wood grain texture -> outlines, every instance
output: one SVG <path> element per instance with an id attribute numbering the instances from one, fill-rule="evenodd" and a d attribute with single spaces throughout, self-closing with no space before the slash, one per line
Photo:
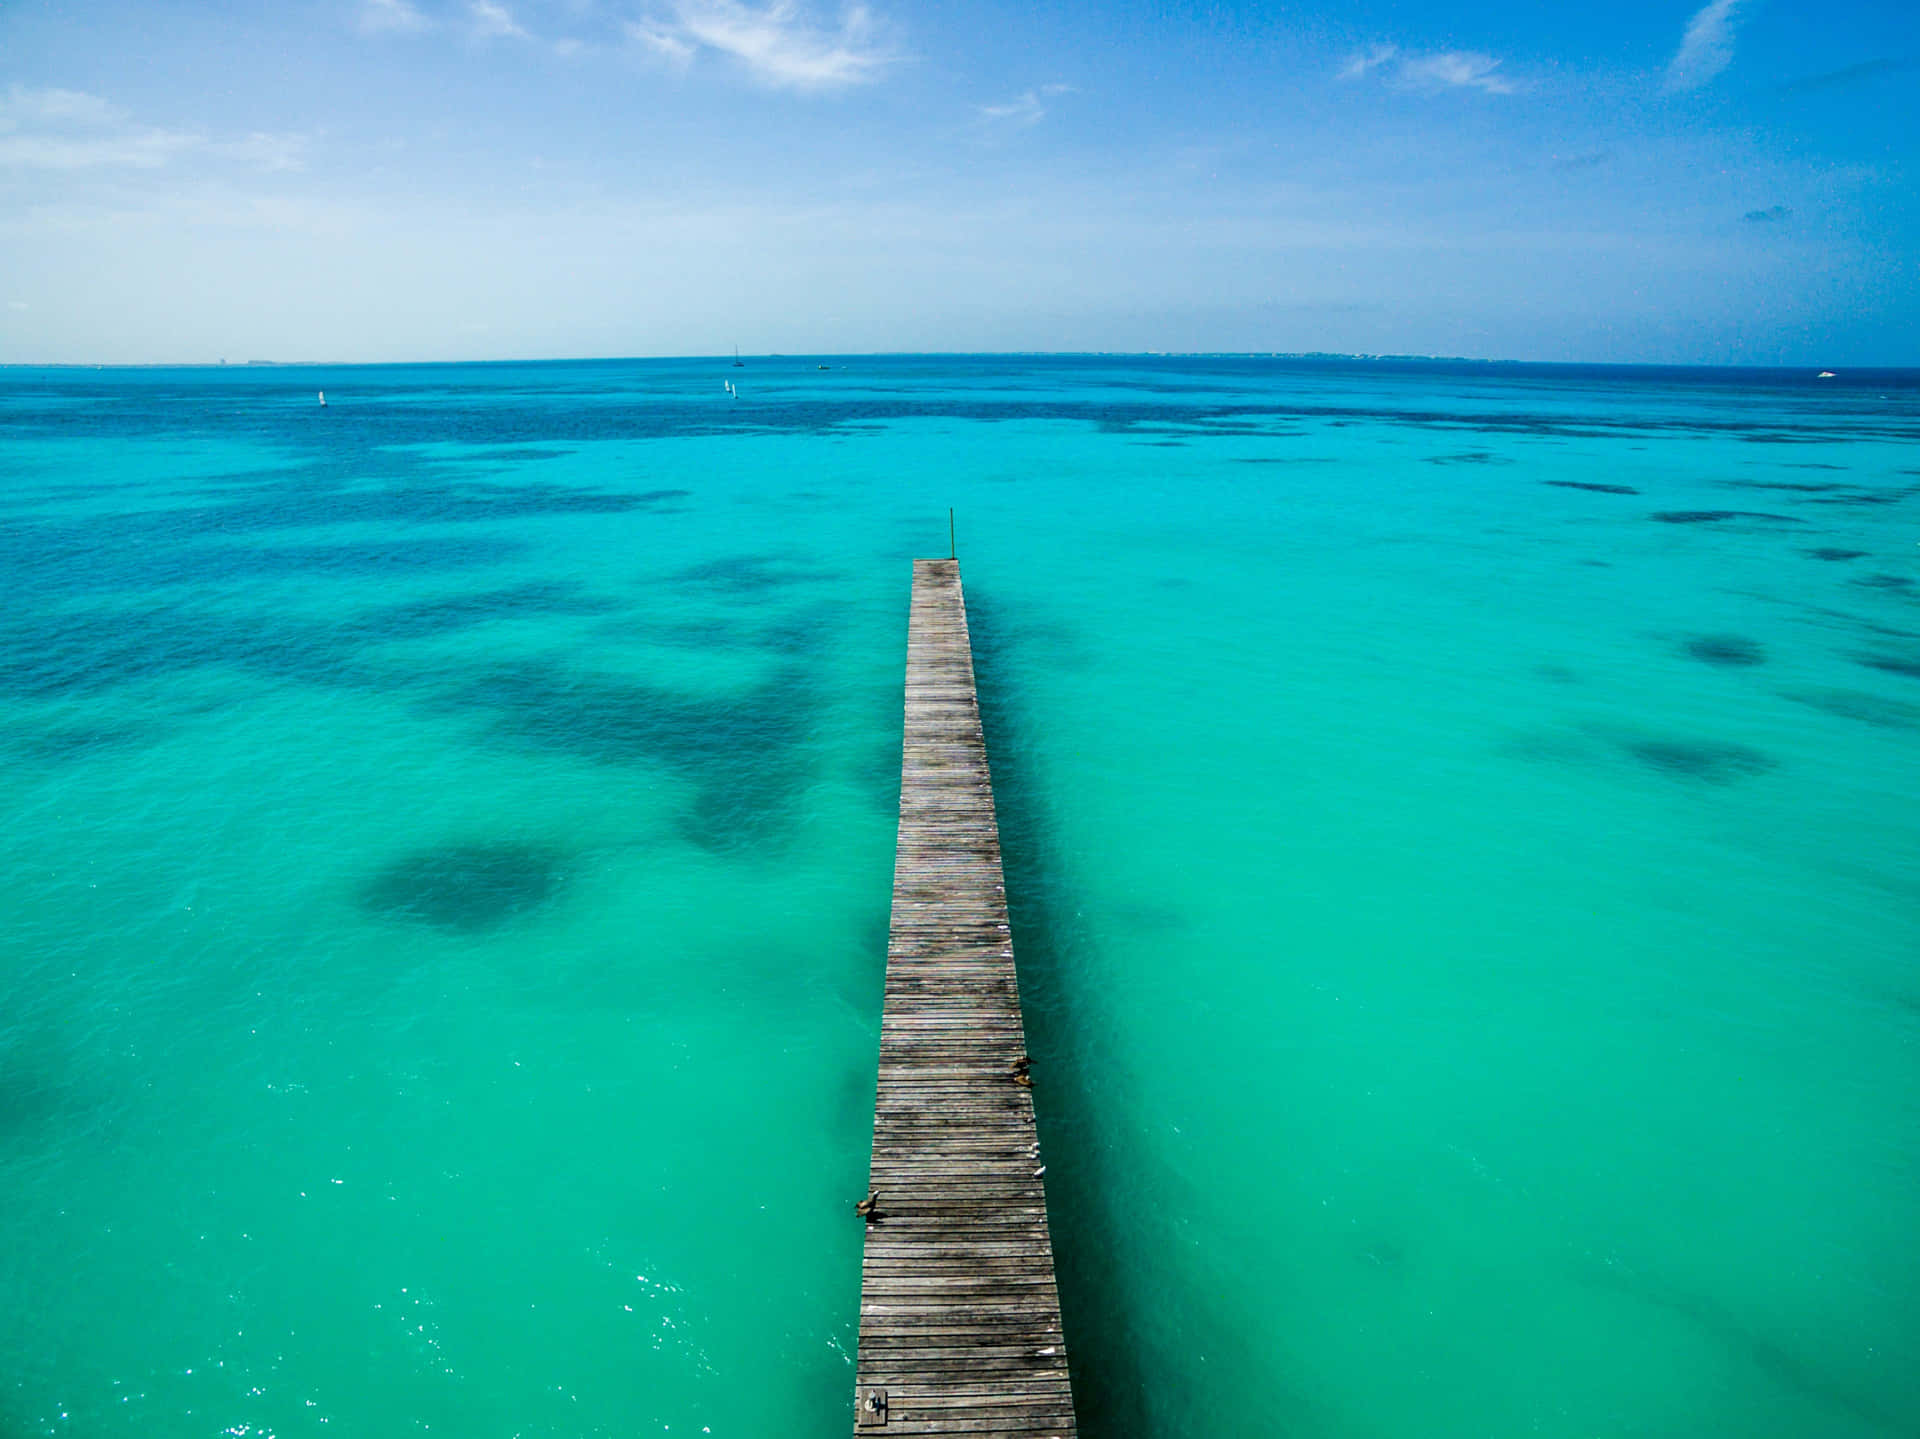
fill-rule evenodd
<path id="1" fill-rule="evenodd" d="M 1030 1088 L 1019 1082 L 1026 1045 L 1005 900 L 999 840 L 958 564 L 952 560 L 915 560 L 909 629 L 901 796 L 870 1184 L 880 1197 L 865 1237 L 855 1416 L 857 1435 L 1019 1433 L 1038 1439 L 1076 1434 Z M 880 1411 L 863 1400 L 884 1394 Z"/>

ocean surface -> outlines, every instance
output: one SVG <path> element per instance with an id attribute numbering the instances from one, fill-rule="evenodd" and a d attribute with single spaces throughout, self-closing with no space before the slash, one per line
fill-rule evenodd
<path id="1" fill-rule="evenodd" d="M 1920 1430 L 1920 376 L 1208 358 L 810 358 L 405 367 L 0 371 L 0 1436 L 844 1437 L 850 1428 L 860 1249 L 894 833 L 910 557 L 946 553 L 953 509 L 999 798 L 1069 1347 L 1088 1436 L 1894 1436 Z"/>

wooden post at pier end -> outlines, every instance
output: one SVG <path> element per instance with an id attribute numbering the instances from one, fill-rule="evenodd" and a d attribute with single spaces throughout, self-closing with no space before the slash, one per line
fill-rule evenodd
<path id="1" fill-rule="evenodd" d="M 915 560 L 906 679 L 902 784 L 870 1182 L 874 1199 L 865 1238 L 855 1412 L 855 1435 L 1023 1434 L 1038 1439 L 1076 1433 L 1006 905 L 998 833 L 957 560 Z"/>

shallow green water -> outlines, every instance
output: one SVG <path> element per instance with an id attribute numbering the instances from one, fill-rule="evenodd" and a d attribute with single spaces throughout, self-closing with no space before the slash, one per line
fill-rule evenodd
<path id="1" fill-rule="evenodd" d="M 848 1427 L 864 1179 L 887 918 L 910 556 L 942 552 L 955 507 L 1002 820 L 1076 1389 L 1089 1435 L 1892 1434 L 1918 1430 L 1920 825 L 1913 802 L 1920 729 L 1920 394 L 1915 378 L 1223 361 L 887 359 L 406 368 L 0 373 L 0 739 L 6 766 L 0 1069 L 0 1435 L 841 1434 Z"/>

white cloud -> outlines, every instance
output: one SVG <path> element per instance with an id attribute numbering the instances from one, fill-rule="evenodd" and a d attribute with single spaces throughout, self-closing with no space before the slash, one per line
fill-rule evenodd
<path id="1" fill-rule="evenodd" d="M 0 136 L 0 169 L 35 169 L 70 171 L 98 168 L 155 169 L 165 165 L 171 155 L 194 143 L 194 137 L 153 132 L 143 136 L 104 140 L 83 140 L 33 136 Z"/>
<path id="2" fill-rule="evenodd" d="M 1409 56 L 1402 60 L 1399 69 L 1399 79 L 1411 87 L 1426 89 L 1475 88 L 1491 94 L 1512 94 L 1516 88 L 1514 83 L 1497 72 L 1502 60 L 1482 53 L 1470 51 L 1452 51 L 1422 56 Z"/>
<path id="3" fill-rule="evenodd" d="M 837 28 L 818 24 L 793 0 L 772 0 L 761 6 L 738 0 L 676 0 L 669 10 L 626 27 L 630 36 L 660 56 L 677 64 L 688 64 L 700 51 L 710 51 L 742 65 L 754 79 L 771 86 L 802 91 L 824 91 L 873 82 L 898 58 L 881 40 L 879 23 L 865 5 L 852 4 L 843 11 Z"/>
<path id="4" fill-rule="evenodd" d="M 304 136 L 258 132 L 235 138 L 210 138 L 204 134 L 137 124 L 120 107 L 86 93 L 56 89 L 32 90 L 14 84 L 0 98 L 0 168 L 69 172 L 89 170 L 158 170 L 189 154 L 215 157 L 267 171 L 301 169 L 306 142 Z"/>
<path id="5" fill-rule="evenodd" d="M 54 125 L 88 128 L 110 125 L 124 120 L 124 112 L 102 99 L 85 93 L 55 88 L 33 90 L 14 83 L 0 98 L 0 134 L 6 134 L 23 127 Z"/>
<path id="6" fill-rule="evenodd" d="M 659 57 L 682 67 L 691 63 L 696 46 L 673 31 L 654 21 L 629 22 L 626 28 L 629 37 L 646 47 Z"/>
<path id="7" fill-rule="evenodd" d="M 1010 102 L 996 105 L 982 105 L 976 108 L 985 120 L 1010 122 L 1017 125 L 1030 125 L 1043 118 L 1046 112 L 1036 91 L 1029 90 Z"/>
<path id="8" fill-rule="evenodd" d="M 416 32 L 428 28 L 431 22 L 408 0 L 363 0 L 358 21 L 359 28 L 365 33 Z"/>
<path id="9" fill-rule="evenodd" d="M 1476 89 L 1485 93 L 1502 95 L 1516 93 L 1521 85 L 1499 71 L 1503 60 L 1478 51 L 1450 51 L 1419 54 L 1404 52 L 1394 45 L 1379 45 L 1351 57 L 1337 75 L 1342 80 L 1357 80 L 1378 69 L 1398 88 L 1429 92 L 1453 89 Z"/>
<path id="10" fill-rule="evenodd" d="M 1367 52 L 1354 55 L 1339 73 L 1339 78 L 1345 80 L 1361 78 L 1372 70 L 1388 63 L 1397 57 L 1399 52 L 1395 45 L 1377 45 Z"/>
<path id="11" fill-rule="evenodd" d="M 470 0 L 469 8 L 472 19 L 472 32 L 475 38 L 483 40 L 499 38 L 526 38 L 528 32 L 518 24 L 510 10 L 496 0 Z"/>
<path id="12" fill-rule="evenodd" d="M 30 309 L 29 303 L 21 300 L 9 300 L 7 303 L 7 308 L 12 311 L 18 311 L 23 312 Z"/>
<path id="13" fill-rule="evenodd" d="M 0 100 L 0 168 L 70 171 L 100 168 L 158 169 L 174 156 L 202 144 L 204 138 L 191 133 L 132 125 L 121 109 L 91 94 L 54 89 L 31 90 L 15 85 Z"/>
<path id="14" fill-rule="evenodd" d="M 1665 87 L 1670 91 L 1688 91 L 1704 86 L 1728 67 L 1733 57 L 1734 20 L 1742 0 L 1712 0 L 1691 17 L 1678 50 L 1668 66 Z"/>
<path id="15" fill-rule="evenodd" d="M 983 121 L 1017 127 L 1025 127 L 1036 123 L 1047 114 L 1045 100 L 1053 96 L 1072 92 L 1074 87 L 1058 82 L 1028 90 L 1011 101 L 996 105 L 980 105 L 977 109 Z"/>

